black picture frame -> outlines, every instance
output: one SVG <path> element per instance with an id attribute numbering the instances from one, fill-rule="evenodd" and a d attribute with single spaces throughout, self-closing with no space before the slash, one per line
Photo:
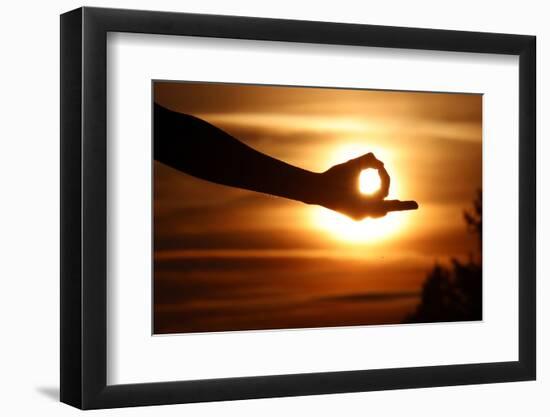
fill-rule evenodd
<path id="1" fill-rule="evenodd" d="M 536 77 L 536 38 L 531 36 L 349 24 L 162 12 L 93 8 L 84 7 L 61 15 L 61 367 L 61 401 L 82 409 L 104 408 L 352 392 L 532 380 L 536 378 L 536 153 L 535 135 Z M 107 320 L 106 249 L 107 245 L 106 100 L 106 40 L 108 32 L 121 32 L 344 45 L 518 55 L 519 59 L 519 345 L 519 361 L 334 372 L 117 385 L 106 385 L 107 347 L 106 338 Z"/>

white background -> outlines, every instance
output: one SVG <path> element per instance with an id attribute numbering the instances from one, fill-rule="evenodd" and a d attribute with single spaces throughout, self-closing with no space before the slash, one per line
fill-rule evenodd
<path id="1" fill-rule="evenodd" d="M 2 55 L 1 125 L 0 174 L 3 194 L 0 221 L 2 263 L 0 269 L 3 285 L 0 304 L 0 318 L 3 329 L 0 360 L 2 401 L 0 407 L 5 415 L 27 415 L 37 412 L 61 416 L 76 414 L 76 410 L 58 403 L 58 291 L 59 253 L 58 248 L 59 172 L 58 167 L 59 85 L 58 14 L 82 4 L 72 1 L 60 1 L 55 4 L 32 2 L 4 5 L 1 29 Z M 539 215 L 539 296 L 539 344 L 538 381 L 534 382 L 291 398 L 102 411 L 93 414 L 150 415 L 251 415 L 310 414 L 332 416 L 336 414 L 355 415 L 420 415 L 424 416 L 505 415 L 546 416 L 550 408 L 547 397 L 550 387 L 550 366 L 546 356 L 550 339 L 550 328 L 544 323 L 550 314 L 550 308 L 540 302 L 550 296 L 550 287 L 543 277 L 550 275 L 550 264 L 542 256 L 549 251 L 550 224 Z M 550 33 L 543 1 L 514 2 L 512 7 L 501 1 L 467 1 L 447 3 L 434 1 L 368 3 L 347 1 L 321 3 L 316 2 L 198 1 L 151 1 L 88 1 L 88 5 L 228 14 L 410 26 L 534 34 L 538 36 L 538 75 L 548 67 Z M 548 145 L 540 139 L 548 134 L 548 123 L 541 119 L 549 92 L 548 83 L 538 78 L 539 156 L 539 213 L 550 210 L 549 190 L 543 191 L 543 185 L 550 175 L 550 168 L 541 166 L 540 161 L 550 157 Z"/>
<path id="2" fill-rule="evenodd" d="M 510 272 L 518 270 L 518 207 L 508 201 L 517 201 L 518 167 L 518 58 L 512 56 L 279 43 L 236 40 L 216 40 L 131 34 L 111 34 L 108 38 L 107 102 L 108 108 L 108 256 L 108 384 L 115 384 L 348 370 L 509 361 L 517 361 L 517 311 L 518 275 Z M 151 79 L 173 79 L 320 86 L 483 93 L 483 173 L 484 215 L 483 321 L 474 323 L 430 324 L 399 326 L 357 326 L 345 328 L 233 332 L 151 337 L 151 177 Z"/>

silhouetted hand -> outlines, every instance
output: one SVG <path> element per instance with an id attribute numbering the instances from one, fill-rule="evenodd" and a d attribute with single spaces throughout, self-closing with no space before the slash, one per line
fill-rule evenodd
<path id="1" fill-rule="evenodd" d="M 373 153 L 368 153 L 362 156 L 332 167 L 320 175 L 320 197 L 317 204 L 344 214 L 355 220 L 360 220 L 366 217 L 382 217 L 390 211 L 412 209 L 417 208 L 417 204 L 413 202 L 404 202 L 396 200 L 382 200 L 389 194 L 390 177 L 381 161 L 376 158 Z M 377 170 L 381 181 L 381 186 L 374 194 L 370 195 L 361 194 L 358 186 L 359 176 L 362 171 L 369 168 Z"/>

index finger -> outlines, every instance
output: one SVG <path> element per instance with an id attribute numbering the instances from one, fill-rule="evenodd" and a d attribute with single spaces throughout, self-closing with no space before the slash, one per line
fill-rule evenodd
<path id="1" fill-rule="evenodd" d="M 389 175 L 382 163 L 382 166 L 377 169 L 381 182 L 380 188 L 375 194 L 376 197 L 382 199 L 388 196 L 389 192 L 390 184 L 391 180 Z"/>
<path id="2" fill-rule="evenodd" d="M 378 160 L 372 152 L 363 155 L 355 159 L 360 168 L 365 169 L 371 168 L 375 169 L 379 169 L 384 167 L 384 165 L 382 161 Z"/>

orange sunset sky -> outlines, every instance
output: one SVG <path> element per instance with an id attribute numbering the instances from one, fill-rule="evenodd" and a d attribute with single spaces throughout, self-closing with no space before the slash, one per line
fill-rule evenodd
<path id="1" fill-rule="evenodd" d="M 419 302 L 418 296 L 427 273 L 436 261 L 446 263 L 452 256 L 463 259 L 476 250 L 476 238 L 467 233 L 462 212 L 470 207 L 476 191 L 482 187 L 482 95 L 357 90 L 156 81 L 154 85 L 154 101 L 170 109 L 198 117 L 222 129 L 256 150 L 307 170 L 322 172 L 334 165 L 371 151 L 384 162 L 392 180 L 389 199 L 417 200 L 420 208 L 414 211 L 390 213 L 383 218 L 356 222 L 342 215 L 320 207 L 203 181 L 155 162 L 154 170 L 154 333 L 170 333 L 361 325 L 400 323 Z"/>

